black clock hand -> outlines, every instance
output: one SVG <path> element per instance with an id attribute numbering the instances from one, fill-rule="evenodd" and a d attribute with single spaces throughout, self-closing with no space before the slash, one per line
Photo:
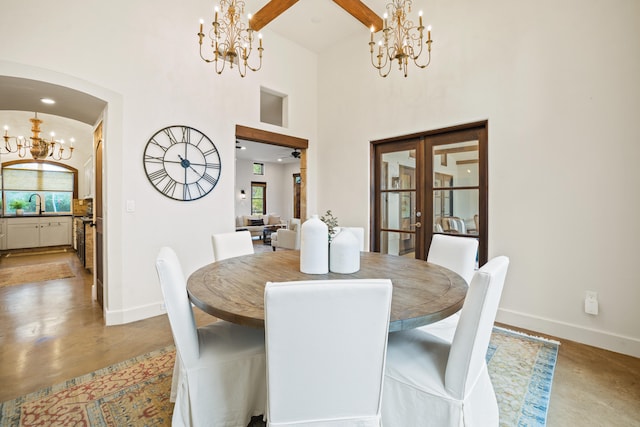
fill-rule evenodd
<path id="1" fill-rule="evenodd" d="M 179 154 L 178 156 L 181 160 L 181 164 L 185 170 L 185 183 L 187 179 L 187 168 L 189 168 L 195 172 L 198 177 L 198 179 L 202 178 L 204 175 L 204 173 L 201 175 L 197 170 L 193 168 L 192 163 L 187 159 L 183 159 Z M 195 165 L 204 166 L 204 165 L 195 164 Z"/>
<path id="2" fill-rule="evenodd" d="M 190 166 L 197 166 L 206 167 L 209 165 L 207 164 L 202 164 L 190 162 Z"/>
<path id="3" fill-rule="evenodd" d="M 164 160 L 164 163 L 175 163 L 182 164 L 182 160 L 178 161 Z"/>

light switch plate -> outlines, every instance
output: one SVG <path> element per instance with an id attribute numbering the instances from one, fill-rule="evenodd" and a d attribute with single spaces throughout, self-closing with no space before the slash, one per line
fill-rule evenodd
<path id="1" fill-rule="evenodd" d="M 126 211 L 129 212 L 134 212 L 135 210 L 135 201 L 133 200 L 127 200 L 126 203 Z"/>

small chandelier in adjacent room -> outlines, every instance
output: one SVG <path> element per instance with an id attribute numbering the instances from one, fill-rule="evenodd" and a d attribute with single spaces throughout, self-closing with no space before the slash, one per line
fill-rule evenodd
<path id="1" fill-rule="evenodd" d="M 35 117 L 30 119 L 32 126 L 31 131 L 33 135 L 29 138 L 22 136 L 10 136 L 8 133 L 9 130 L 8 126 L 4 126 L 4 146 L 0 146 L 0 153 L 4 154 L 9 153 L 17 153 L 19 157 L 24 158 L 29 152 L 34 159 L 43 159 L 50 157 L 54 160 L 70 160 L 74 150 L 73 145 L 74 139 L 71 138 L 68 150 L 68 154 L 65 154 L 65 140 L 55 140 L 53 131 L 51 135 L 50 141 L 40 137 L 42 120 L 38 119 L 36 112 Z"/>
<path id="2" fill-rule="evenodd" d="M 371 30 L 370 49 L 372 65 L 379 71 L 380 76 L 386 77 L 390 72 L 393 61 L 397 60 L 399 70 L 403 71 L 405 78 L 408 73 L 408 64 L 411 60 L 418 68 L 425 68 L 429 65 L 431 58 L 431 27 L 427 27 L 427 39 L 424 41 L 424 28 L 422 18 L 422 11 L 419 12 L 419 23 L 416 27 L 413 22 L 407 18 L 411 10 L 412 0 L 392 0 L 386 7 L 383 23 L 382 38 L 378 43 L 379 48 L 375 49 L 374 34 L 376 30 L 372 25 Z M 419 59 L 423 52 L 426 44 L 426 62 L 419 63 Z"/>
<path id="3" fill-rule="evenodd" d="M 249 59 L 254 50 L 254 32 L 250 26 L 251 15 L 249 14 L 247 23 L 241 22 L 241 16 L 244 12 L 245 1 L 240 0 L 220 0 L 220 7 L 216 6 L 214 19 L 212 23 L 212 27 L 208 32 L 208 36 L 211 41 L 212 58 L 206 58 L 203 54 L 203 40 L 205 36 L 203 32 L 203 20 L 200 20 L 200 30 L 198 34 L 201 58 L 207 63 L 214 62 L 216 71 L 219 75 L 223 72 L 226 62 L 232 69 L 236 64 L 241 77 L 245 77 L 247 70 L 258 71 L 262 65 L 262 35 L 258 33 L 258 64 L 256 68 L 249 65 Z M 220 14 L 222 19 L 218 20 Z"/>

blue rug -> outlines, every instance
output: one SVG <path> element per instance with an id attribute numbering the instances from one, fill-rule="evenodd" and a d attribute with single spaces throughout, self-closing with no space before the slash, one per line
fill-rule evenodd
<path id="1" fill-rule="evenodd" d="M 498 402 L 500 414 L 500 426 L 545 426 L 547 418 L 552 382 L 557 359 L 559 342 L 531 336 L 502 328 L 494 327 L 486 358 L 489 372 Z"/>

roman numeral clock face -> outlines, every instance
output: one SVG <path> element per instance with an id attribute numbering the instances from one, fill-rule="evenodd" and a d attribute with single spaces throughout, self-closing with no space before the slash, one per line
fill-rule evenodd
<path id="1" fill-rule="evenodd" d="M 188 201 L 200 199 L 212 191 L 219 179 L 221 171 L 221 165 L 220 156 L 216 147 L 208 137 L 196 129 L 185 126 L 171 126 L 160 130 L 151 137 L 145 148 L 143 161 L 146 174 L 152 185 L 165 196 L 180 201 Z"/>

